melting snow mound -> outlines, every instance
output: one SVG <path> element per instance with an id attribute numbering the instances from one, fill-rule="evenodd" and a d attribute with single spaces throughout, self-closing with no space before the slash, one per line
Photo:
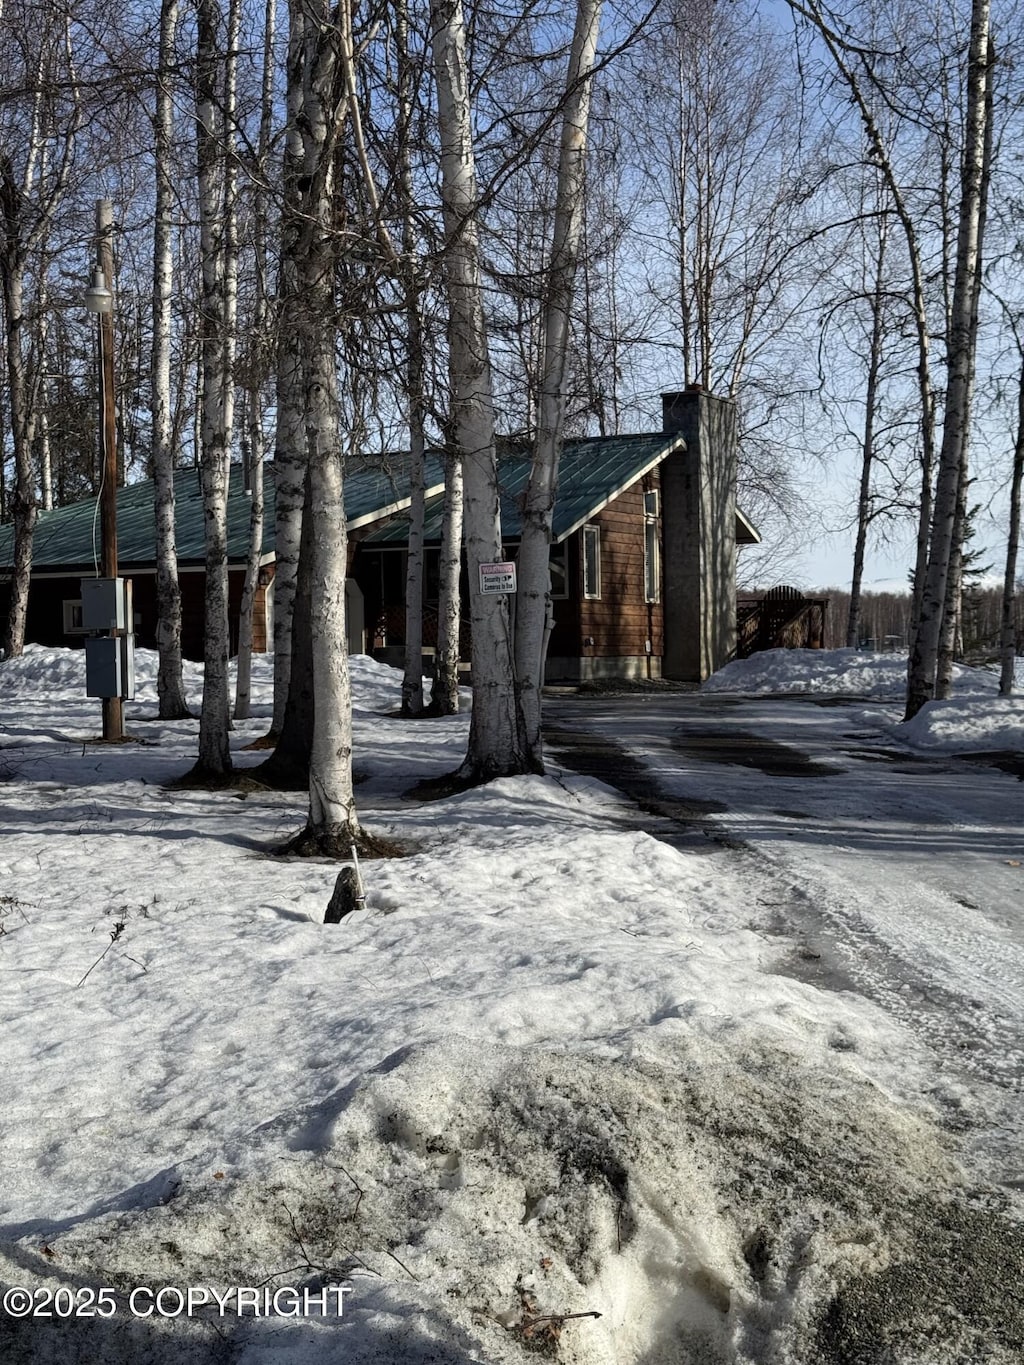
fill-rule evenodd
<path id="1" fill-rule="evenodd" d="M 903 700 L 906 694 L 907 660 L 906 655 L 841 649 L 833 650 L 775 649 L 758 652 L 745 659 L 734 660 L 707 679 L 701 688 L 701 692 L 737 692 L 745 694 L 809 694 L 868 697 L 880 700 Z M 958 696 L 995 696 L 999 679 L 984 670 L 954 665 L 953 688 Z"/>
<path id="2" fill-rule="evenodd" d="M 404 1049 L 323 1105 L 283 1116 L 254 1134 L 246 1148 L 184 1165 L 134 1196 L 149 1206 L 84 1220 L 46 1243 L 27 1237 L 0 1257 L 0 1276 L 8 1285 L 113 1285 L 122 1297 L 115 1317 L 50 1323 L 0 1319 L 0 1355 L 6 1364 L 232 1361 L 236 1365 L 496 1365 L 545 1358 L 578 1365 L 850 1365 L 855 1362 L 1010 1365 L 1024 1348 L 1021 1228 L 964 1194 L 940 1133 L 852 1074 L 827 1074 L 748 1035 L 727 1045 L 696 1038 L 682 1020 L 666 1020 L 645 1054 L 618 1058 L 487 1045 L 456 1037 Z M 313 1291 L 347 1282 L 343 1313 L 303 1318 L 219 1315 L 131 1319 L 123 1298 L 131 1285 L 288 1286 Z"/>

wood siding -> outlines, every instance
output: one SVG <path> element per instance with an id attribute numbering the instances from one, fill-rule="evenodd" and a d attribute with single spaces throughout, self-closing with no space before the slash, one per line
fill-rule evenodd
<path id="1" fill-rule="evenodd" d="M 657 470 L 625 491 L 587 524 L 600 526 L 600 598 L 583 597 L 582 529 L 573 534 L 574 546 L 570 574 L 578 610 L 580 648 L 575 653 L 582 657 L 606 658 L 646 656 L 660 658 L 663 647 L 663 603 L 645 601 L 645 533 L 644 492 L 658 490 Z M 553 646 L 551 654 L 562 653 Z"/>

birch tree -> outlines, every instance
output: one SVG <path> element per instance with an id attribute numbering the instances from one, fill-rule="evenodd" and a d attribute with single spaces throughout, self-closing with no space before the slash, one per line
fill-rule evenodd
<path id="1" fill-rule="evenodd" d="M 265 451 L 263 412 L 263 394 L 269 373 L 271 306 L 268 276 L 268 222 L 269 204 L 268 183 L 270 174 L 273 127 L 275 0 L 267 0 L 264 12 L 260 121 L 254 173 L 255 181 L 252 208 L 254 268 L 254 300 L 250 322 L 245 381 L 246 406 L 245 423 L 247 439 L 243 457 L 246 463 L 246 487 L 250 497 L 250 530 L 244 583 L 240 607 L 234 718 L 243 719 L 250 715 L 254 606 L 259 583 L 264 527 L 264 473 Z"/>
<path id="2" fill-rule="evenodd" d="M 547 621 L 550 612 L 549 579 L 550 539 L 565 416 L 567 360 L 574 289 L 582 232 L 588 124 L 592 77 L 600 25 L 601 0 L 579 0 L 566 84 L 551 251 L 547 274 L 543 327 L 543 346 L 536 443 L 522 516 L 515 643 L 515 664 L 520 695 L 529 768 L 543 772 L 541 708 Z"/>
<path id="3" fill-rule="evenodd" d="M 402 217 L 402 256 L 400 270 L 404 296 L 407 339 L 406 390 L 410 444 L 410 505 L 406 579 L 405 657 L 401 695 L 401 714 L 407 717 L 423 712 L 423 624 L 426 409 L 422 299 L 423 285 L 415 218 L 415 195 L 411 148 L 415 85 L 415 72 L 410 51 L 407 0 L 395 0 L 395 36 L 398 94 L 396 141 Z"/>
<path id="4" fill-rule="evenodd" d="M 433 715 L 457 715 L 459 707 L 459 675 L 461 620 L 461 593 L 460 589 L 464 495 L 462 462 L 459 453 L 449 445 L 445 455 L 445 480 L 439 562 L 438 613 L 434 676 L 431 689 L 430 710 Z"/>
<path id="5" fill-rule="evenodd" d="M 300 6 L 294 8 L 289 26 L 287 56 L 286 121 L 282 167 L 281 248 L 279 259 L 275 445 L 272 470 L 275 493 L 274 654 L 274 709 L 268 744 L 279 738 L 284 728 L 293 658 L 293 621 L 303 513 L 306 456 L 300 319 L 303 304 L 298 292 L 295 258 L 302 226 L 302 197 L 298 184 L 303 175 L 304 151 L 300 128 L 303 115 L 303 72 L 305 33 Z"/>
<path id="6" fill-rule="evenodd" d="M 201 313 L 201 409 L 200 430 L 205 546 L 204 675 L 198 758 L 192 780 L 221 782 L 231 774 L 228 668 L 229 648 L 227 546 L 227 509 L 234 403 L 233 342 L 235 293 L 233 248 L 234 172 L 227 170 L 225 114 L 234 80 L 234 53 L 222 58 L 219 39 L 226 21 L 218 0 L 197 0 L 197 95 L 196 110 L 202 282 Z"/>
<path id="7" fill-rule="evenodd" d="M 1009 697 L 1014 689 L 1015 681 L 1017 638 L 1016 611 L 1018 558 L 1024 473 L 1024 353 L 1022 353 L 1022 363 L 1018 386 L 1017 422 L 1011 479 L 1007 545 L 1005 557 L 1001 612 L 1000 649 L 1000 696 Z"/>
<path id="8" fill-rule="evenodd" d="M 21 100 L 12 100 L 0 117 L 0 289 L 2 297 L 10 432 L 14 454 L 14 484 L 9 501 L 14 533 L 14 559 L 8 619 L 2 644 L 5 657 L 18 657 L 23 652 L 37 507 L 33 453 L 39 425 L 39 406 L 29 380 L 28 359 L 26 282 L 29 263 L 45 244 L 69 185 L 84 112 L 73 55 L 70 19 L 67 15 L 25 43 L 31 16 L 21 15 L 25 31 L 6 47 L 10 57 L 27 50 L 33 53 L 34 65 L 8 73 L 12 82 L 19 81 L 27 94 L 27 110 Z"/>
<path id="9" fill-rule="evenodd" d="M 470 87 L 466 55 L 466 28 L 461 0 L 431 0 L 432 45 L 441 149 L 441 188 L 445 236 L 444 267 L 449 306 L 449 341 L 452 426 L 456 447 L 462 463 L 464 490 L 464 540 L 469 578 L 474 702 L 467 755 L 458 772 L 461 780 L 472 783 L 529 770 L 529 761 L 523 717 L 514 674 L 512 631 L 507 597 L 480 592 L 480 565 L 501 560 L 502 550 L 496 462 L 493 394 L 481 281 L 480 208 L 472 134 Z"/>
<path id="10" fill-rule="evenodd" d="M 988 185 L 986 147 L 991 114 L 989 84 L 994 60 L 990 40 L 990 12 L 988 0 L 973 0 L 967 81 L 967 100 L 956 264 L 947 351 L 947 377 L 942 441 L 932 521 L 927 572 L 908 676 L 906 718 L 912 718 L 935 693 L 939 650 L 957 512 L 965 466 L 974 385 L 983 222 Z"/>
<path id="11" fill-rule="evenodd" d="M 932 513 L 936 434 L 935 394 L 932 370 L 932 322 L 929 315 L 927 272 L 921 231 L 896 163 L 891 144 L 875 108 L 876 97 L 884 106 L 886 98 L 865 50 L 848 41 L 828 17 L 818 0 L 787 0 L 792 11 L 810 22 L 823 44 L 856 111 L 866 137 L 872 178 L 879 177 L 887 190 L 905 245 L 909 287 L 907 300 L 913 321 L 916 344 L 916 375 L 920 439 L 920 493 L 914 576 L 914 604 L 911 621 L 918 621 L 927 561 Z"/>
<path id="12" fill-rule="evenodd" d="M 150 403 L 151 411 L 156 563 L 158 676 L 157 681 L 159 715 L 166 720 L 188 716 L 182 673 L 182 612 L 176 548 L 174 476 L 175 465 L 174 432 L 171 398 L 171 338 L 172 334 L 174 173 L 172 161 L 174 146 L 174 100 L 171 86 L 176 65 L 175 48 L 179 9 L 177 0 L 162 0 L 153 123 L 155 188 L 153 262 L 153 302 Z"/>
<path id="13" fill-rule="evenodd" d="M 351 12 L 343 0 L 335 23 L 323 0 L 290 0 L 290 71 L 301 142 L 302 172 L 294 181 L 298 211 L 290 216 L 288 239 L 282 244 L 294 275 L 296 307 L 293 315 L 301 355 L 308 497 L 302 516 L 308 520 L 312 585 L 310 625 L 314 717 L 309 766 L 309 807 L 306 828 L 292 846 L 303 852 L 348 854 L 358 833 L 351 769 L 351 710 L 345 623 L 346 528 L 336 349 L 334 281 L 338 247 L 334 220 L 339 141 L 348 109 L 342 66 L 352 55 Z"/>

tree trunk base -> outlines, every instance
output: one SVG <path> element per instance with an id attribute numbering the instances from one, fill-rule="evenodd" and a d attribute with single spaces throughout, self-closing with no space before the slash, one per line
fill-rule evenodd
<path id="1" fill-rule="evenodd" d="M 165 709 L 162 705 L 158 712 L 158 719 L 165 721 L 190 720 L 197 718 L 183 702 L 180 706 L 176 705 L 170 705 Z"/>
<path id="2" fill-rule="evenodd" d="M 217 771 L 197 762 L 194 767 L 183 775 L 164 784 L 167 789 L 222 790 L 238 785 L 239 775 L 232 770 L 224 772 Z"/>
<path id="3" fill-rule="evenodd" d="M 394 840 L 371 834 L 358 828 L 354 833 L 347 825 L 337 825 L 326 827 L 307 826 L 275 851 L 280 856 L 340 859 L 351 859 L 353 847 L 360 858 L 369 860 L 408 856 L 410 849 Z"/>
<path id="4" fill-rule="evenodd" d="M 404 800 L 435 801 L 470 790 L 502 777 L 528 775 L 544 775 L 544 767 L 541 763 L 533 764 L 526 760 L 523 765 L 509 770 L 493 771 L 465 764 L 456 771 L 437 778 L 423 780 L 402 794 Z"/>

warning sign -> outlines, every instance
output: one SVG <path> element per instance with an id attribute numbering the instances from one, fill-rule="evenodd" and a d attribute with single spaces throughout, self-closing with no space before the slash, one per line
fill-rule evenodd
<path id="1" fill-rule="evenodd" d="M 516 590 L 516 567 L 514 562 L 485 563 L 479 566 L 480 586 L 480 594 L 514 594 Z"/>

